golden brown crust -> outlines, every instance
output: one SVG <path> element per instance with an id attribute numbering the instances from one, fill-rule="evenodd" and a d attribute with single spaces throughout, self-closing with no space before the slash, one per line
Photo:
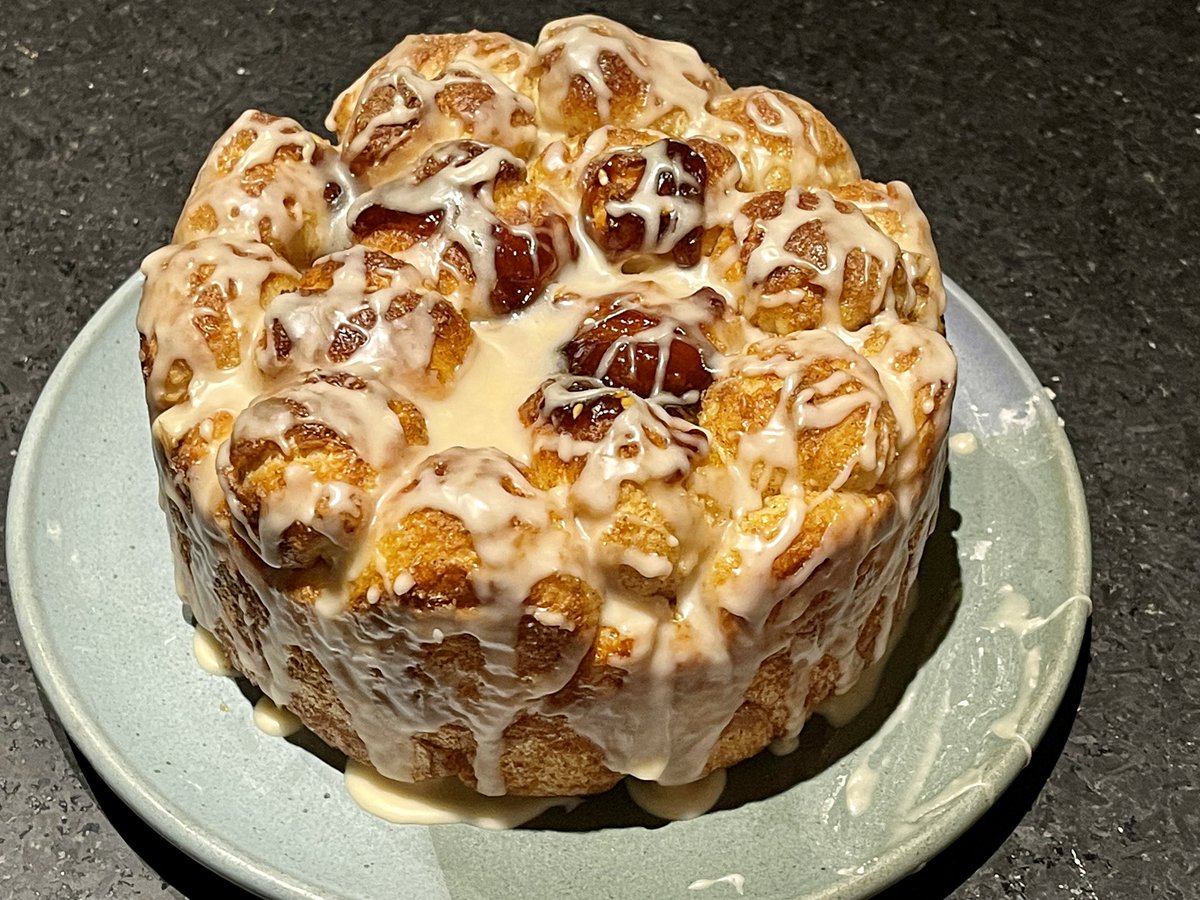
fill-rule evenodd
<path id="1" fill-rule="evenodd" d="M 337 695 L 327 671 L 311 651 L 300 647 L 292 646 L 287 648 L 287 674 L 294 684 L 287 708 L 304 722 L 306 726 L 327 743 L 353 758 L 364 762 L 368 761 L 367 750 L 350 721 L 349 715 Z"/>
<path id="2" fill-rule="evenodd" d="M 504 739 L 505 748 L 499 763 L 506 787 L 511 793 L 535 796 L 566 796 L 596 793 L 609 789 L 623 777 L 605 767 L 603 753 L 595 743 L 573 731 L 566 718 L 559 716 L 522 716 L 505 729 Z"/>
<path id="3" fill-rule="evenodd" d="M 525 611 L 518 624 L 518 635 L 515 643 L 516 659 L 515 672 L 521 678 L 534 678 L 550 673 L 559 667 L 564 659 L 580 660 L 592 647 L 600 617 L 602 601 L 598 593 L 583 581 L 573 576 L 559 574 L 550 576 L 536 583 L 523 603 Z"/>

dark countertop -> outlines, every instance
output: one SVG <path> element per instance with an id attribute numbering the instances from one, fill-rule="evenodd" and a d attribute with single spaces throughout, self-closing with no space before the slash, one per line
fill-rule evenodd
<path id="1" fill-rule="evenodd" d="M 318 125 L 335 91 L 407 32 L 496 28 L 532 40 L 542 21 L 591 7 L 658 36 L 689 40 L 735 84 L 766 82 L 810 98 L 844 130 L 868 176 L 909 180 L 934 225 L 945 269 L 986 307 L 1054 392 L 1083 473 L 1095 541 L 1095 611 L 1089 647 L 1066 702 L 1033 764 L 984 820 L 894 896 L 1142 898 L 1200 896 L 1200 642 L 1185 615 L 1200 582 L 1200 538 L 1196 526 L 1200 308 L 1200 13 L 1194 4 L 1068 4 L 1049 12 L 1036 3 L 740 3 L 466 3 L 447 13 L 395 3 L 286 4 L 272 0 L 147 4 L 8 1 L 0 18 L 0 109 L 11 142 L 0 190 L 0 484 L 6 492 L 18 440 L 40 388 L 78 329 L 148 251 L 166 240 L 195 170 L 213 140 L 244 107 L 257 106 Z M 0 578 L 0 897 L 209 897 L 218 882 L 147 831 L 71 753 L 39 697 Z"/>

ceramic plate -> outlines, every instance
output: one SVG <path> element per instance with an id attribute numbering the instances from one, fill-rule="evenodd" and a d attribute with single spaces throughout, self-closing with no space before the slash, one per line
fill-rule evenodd
<path id="1" fill-rule="evenodd" d="M 522 829 L 500 832 L 461 826 L 393 826 L 360 811 L 343 790 L 341 771 L 297 742 L 268 737 L 251 723 L 251 705 L 237 681 L 205 675 L 193 660 L 190 631 L 175 595 L 165 525 L 160 512 L 136 357 L 135 313 L 141 278 L 134 276 L 109 299 L 66 352 L 33 413 L 17 459 L 8 512 L 8 561 L 16 613 L 37 677 L 69 734 L 119 796 L 170 841 L 241 886 L 273 898 L 455 898 L 508 896 L 562 898 L 843 898 L 868 896 L 923 864 L 978 818 L 1018 773 L 1053 716 L 1072 673 L 1088 615 L 1090 544 L 1081 487 L 1070 448 L 1046 393 L 1009 341 L 961 289 L 949 283 L 948 333 L 962 360 L 952 434 L 974 435 L 956 438 L 939 527 L 930 542 L 910 623 L 886 665 L 877 699 L 848 726 L 836 729 L 814 718 L 789 757 L 762 756 L 734 768 L 717 810 L 692 821 L 665 824 L 636 811 L 620 787 L 569 814 L 554 811 Z"/>

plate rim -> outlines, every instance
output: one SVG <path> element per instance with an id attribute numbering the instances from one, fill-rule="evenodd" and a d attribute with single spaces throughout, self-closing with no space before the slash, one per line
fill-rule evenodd
<path id="1" fill-rule="evenodd" d="M 120 313 L 143 276 L 135 271 L 109 295 L 71 342 L 44 385 L 24 429 L 11 476 L 6 514 L 6 552 L 10 597 L 22 643 L 40 688 L 63 729 L 114 793 L 144 821 L 179 850 L 240 887 L 264 896 L 321 900 L 321 896 L 265 860 L 248 857 L 211 829 L 194 828 L 169 799 L 150 787 L 122 757 L 99 723 L 85 714 L 67 684 L 71 680 L 42 640 L 48 629 L 34 591 L 30 544 L 26 528 L 36 488 L 33 472 L 43 436 L 76 367 L 114 317 Z M 974 792 L 970 804 L 961 805 L 959 815 L 909 836 L 869 862 L 861 876 L 795 899 L 869 897 L 924 866 L 970 828 L 1013 782 L 1027 763 L 1024 750 L 1013 742 L 996 755 L 997 762 L 985 783 L 993 790 Z M 1093 575 L 1091 529 L 1080 471 L 1066 433 L 1050 402 L 1039 406 L 1063 477 L 1071 553 L 1066 574 L 1074 595 L 1090 596 Z M 1070 650 L 1071 663 L 1029 709 L 1027 741 L 1037 748 L 1063 700 L 1076 666 L 1091 612 L 1080 604 L 1072 604 L 1063 616 L 1063 648 Z M 946 290 L 985 331 L 1030 391 L 1042 391 L 1042 382 L 1006 334 L 964 288 L 945 275 Z"/>

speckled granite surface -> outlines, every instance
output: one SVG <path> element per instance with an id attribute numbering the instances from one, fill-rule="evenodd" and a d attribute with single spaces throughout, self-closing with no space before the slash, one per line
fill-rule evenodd
<path id="1" fill-rule="evenodd" d="M 945 268 L 990 311 L 1054 392 L 1083 471 L 1095 535 L 1095 607 L 1089 666 L 1080 666 L 1064 707 L 1031 766 L 988 816 L 947 853 L 893 891 L 895 897 L 1200 897 L 1200 640 L 1186 615 L 1200 584 L 1196 494 L 1200 241 L 1200 13 L 1194 4 L 1130 3 L 1106 10 L 1093 4 L 929 4 L 830 2 L 786 4 L 602 3 L 587 4 L 657 35 L 690 40 L 735 83 L 773 83 L 816 101 L 846 133 L 868 175 L 908 179 L 934 223 Z M 466 3 L 447 10 L 394 3 L 295 4 L 215 0 L 199 5 L 7 1 L 0 17 L 0 117 L 9 138 L 0 193 L 0 488 L 5 494 L 17 442 L 40 387 L 78 329 L 147 251 L 164 241 L 195 170 L 214 136 L 251 104 L 317 124 L 335 90 L 406 32 L 497 27 L 531 39 L 542 20 L 583 9 L 568 3 Z M 162 843 L 98 783 L 90 791 L 39 699 L 0 578 L 0 897 L 207 897 L 223 890 L 218 880 Z"/>

